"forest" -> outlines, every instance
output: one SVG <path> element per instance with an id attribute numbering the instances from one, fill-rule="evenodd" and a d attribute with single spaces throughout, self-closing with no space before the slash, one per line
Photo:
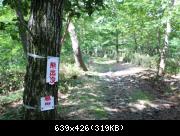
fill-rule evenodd
<path id="1" fill-rule="evenodd" d="M 0 120 L 180 120 L 180 0 L 72 0 L 0 0 Z"/>

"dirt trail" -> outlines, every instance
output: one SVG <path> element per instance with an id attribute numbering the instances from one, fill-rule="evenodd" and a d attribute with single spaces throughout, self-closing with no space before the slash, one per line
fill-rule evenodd
<path id="1" fill-rule="evenodd" d="M 120 64 L 111 64 L 111 71 L 104 73 L 97 74 L 104 77 L 104 81 L 108 87 L 106 94 L 105 103 L 105 109 L 108 114 L 108 119 L 122 120 L 126 120 L 151 119 L 180 119 L 180 81 L 177 75 L 175 78 L 166 78 L 157 82 L 155 79 L 156 74 L 155 71 L 149 70 L 139 67 L 134 66 L 130 64 L 124 64 L 118 63 Z"/>
<path id="2" fill-rule="evenodd" d="M 121 120 L 143 120 L 156 119 L 160 120 L 173 119 L 180 119 L 180 81 L 178 77 L 174 78 L 167 78 L 160 80 L 155 80 L 156 71 L 149 70 L 129 64 L 118 63 L 117 64 L 112 61 L 101 64 L 97 63 L 92 64 L 90 68 L 91 70 L 88 74 L 86 73 L 84 77 L 80 77 L 79 80 L 83 80 L 85 82 L 81 84 L 75 89 L 72 89 L 68 96 L 63 99 L 61 96 L 62 109 L 67 111 L 61 114 L 66 114 L 65 119 L 98 119 Z"/>

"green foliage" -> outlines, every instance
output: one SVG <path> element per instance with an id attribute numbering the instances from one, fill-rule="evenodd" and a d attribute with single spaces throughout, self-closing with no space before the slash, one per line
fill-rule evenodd
<path id="1" fill-rule="evenodd" d="M 0 75 L 0 94 L 8 94 L 9 92 L 13 92 L 15 91 L 23 88 L 24 78 L 25 73 L 23 72 L 18 72 L 18 70 L 14 70 L 16 71 L 10 71 L 2 72 Z"/>
<path id="2" fill-rule="evenodd" d="M 15 18 L 15 13 L 8 7 L 3 7 L 5 8 L 0 8 L 0 10 L 3 12 L 0 12 L 0 21 L 2 25 L 3 29 L 3 30 L 0 31 L 0 64 L 1 62 L 0 68 L 0 72 L 5 72 L 14 69 L 20 69 L 24 68 L 25 64 L 25 59 L 24 61 L 22 46 L 20 41 L 18 32 L 19 32 L 16 26 L 16 21 L 14 21 L 16 17 Z"/>
<path id="3" fill-rule="evenodd" d="M 158 64 L 156 63 L 158 62 L 157 59 L 159 57 L 155 56 L 151 57 L 152 56 L 136 53 L 128 52 L 128 53 L 124 55 L 123 61 L 126 62 L 128 62 L 136 65 L 145 67 L 150 68 L 154 68 L 154 69 L 156 68 Z"/>
<path id="4" fill-rule="evenodd" d="M 81 0 L 77 1 L 71 0 L 66 0 L 64 4 L 65 4 L 65 8 L 64 9 L 66 13 L 66 15 L 67 13 L 69 17 L 71 17 L 75 16 L 79 18 L 82 14 L 87 13 L 88 15 L 92 15 L 92 13 L 96 10 L 100 10 L 103 6 L 103 1 L 105 0 Z"/>
<path id="5" fill-rule="evenodd" d="M 120 57 L 123 57 L 125 62 L 131 62 L 135 64 L 147 67 L 153 68 L 157 68 L 159 61 L 159 49 L 163 47 L 164 41 L 164 34 L 166 27 L 165 23 L 169 15 L 169 11 L 172 10 L 172 14 L 171 19 L 173 30 L 170 36 L 171 43 L 169 47 L 169 53 L 166 59 L 175 59 L 175 63 L 179 63 L 179 52 L 180 48 L 179 43 L 180 30 L 179 23 L 179 12 L 180 6 L 178 5 L 172 9 L 169 9 L 169 1 L 159 0 L 156 1 L 138 0 L 129 1 L 131 0 L 124 1 L 119 2 L 115 0 L 110 0 L 105 2 L 108 8 L 107 10 L 99 11 L 95 11 L 91 18 L 87 17 L 80 18 L 79 20 L 76 20 L 76 25 L 78 36 L 80 40 L 80 44 L 83 50 L 83 52 L 91 56 L 103 57 L 107 57 L 112 59 L 116 58 L 116 48 L 117 42 L 119 46 Z M 160 32 L 160 45 L 159 45 L 159 40 L 157 37 L 158 29 Z M 167 61 L 167 69 L 172 65 Z M 118 43 L 117 41 L 117 30 L 118 31 Z"/>
<path id="6" fill-rule="evenodd" d="M 129 53 L 126 53 L 123 59 L 124 62 L 131 62 L 132 58 L 133 60 L 134 54 L 133 56 L 132 52 L 127 52 Z"/>
<path id="7" fill-rule="evenodd" d="M 177 75 L 180 71 L 180 65 L 179 60 L 171 59 L 169 59 L 167 60 L 166 73 L 173 75 Z"/>

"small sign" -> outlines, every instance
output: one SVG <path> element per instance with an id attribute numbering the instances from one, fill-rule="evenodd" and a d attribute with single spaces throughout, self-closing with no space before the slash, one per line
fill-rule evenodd
<path id="1" fill-rule="evenodd" d="M 42 97 L 41 100 L 41 111 L 53 110 L 54 108 L 54 97 L 50 96 L 45 96 L 47 97 Z"/>
<path id="2" fill-rule="evenodd" d="M 57 82 L 58 82 L 58 77 L 59 63 L 59 58 L 57 57 L 50 57 L 50 55 L 47 59 L 47 70 L 46 79 L 46 83 L 50 83 L 48 84 L 53 85 Z"/>

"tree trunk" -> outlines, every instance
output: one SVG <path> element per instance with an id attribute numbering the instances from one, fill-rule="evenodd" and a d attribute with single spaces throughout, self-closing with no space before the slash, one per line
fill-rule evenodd
<path id="1" fill-rule="evenodd" d="M 161 49 L 160 51 L 161 47 L 161 33 L 160 28 L 156 29 L 158 30 L 157 33 L 157 49 L 159 52 L 159 56 L 160 56 L 158 61 L 157 68 L 157 76 L 160 76 L 160 68 L 161 54 Z"/>
<path id="2" fill-rule="evenodd" d="M 165 74 L 166 60 L 167 54 L 169 43 L 169 36 L 171 31 L 171 27 L 170 20 L 167 20 L 167 24 L 165 25 L 167 25 L 165 34 L 163 47 L 160 49 L 160 57 L 159 70 L 159 74 L 157 75 L 162 76 Z"/>
<path id="3" fill-rule="evenodd" d="M 135 52 L 138 52 L 138 48 L 137 35 L 135 31 L 133 34 L 134 41 L 134 45 L 135 43 L 134 48 Z"/>
<path id="4" fill-rule="evenodd" d="M 70 22 L 68 30 L 69 32 L 72 43 L 72 46 L 74 54 L 75 62 L 78 67 L 83 69 L 84 71 L 88 71 L 88 70 L 84 62 L 83 63 L 82 55 L 78 40 L 77 35 L 75 31 L 75 27 L 72 22 Z"/>
<path id="5" fill-rule="evenodd" d="M 119 63 L 119 34 L 117 29 L 116 32 L 116 62 Z"/>
<path id="6" fill-rule="evenodd" d="M 49 56 L 60 57 L 61 43 L 60 39 L 61 39 L 62 20 L 62 16 L 63 0 L 31 0 L 31 10 L 30 17 L 28 25 L 29 29 L 33 35 L 28 34 L 28 53 L 34 54 L 46 57 Z M 55 85 L 50 85 L 46 83 L 46 76 L 47 58 L 42 59 L 36 58 L 29 56 L 28 58 L 28 62 L 26 70 L 25 81 L 25 87 L 23 96 L 23 100 L 25 107 L 25 119 L 30 120 L 52 120 L 56 119 L 57 111 L 57 107 L 53 110 L 41 112 L 40 107 L 40 101 L 41 97 L 49 96 L 53 96 L 55 101 L 54 100 L 55 105 L 58 105 L 58 83 L 55 83 Z"/>
<path id="7" fill-rule="evenodd" d="M 175 5 L 176 7 L 177 2 L 176 0 L 172 0 L 170 5 L 169 6 L 169 15 L 167 17 L 166 23 L 166 27 L 164 39 L 164 43 L 162 48 L 160 50 L 160 57 L 159 70 L 159 74 L 157 75 L 162 76 L 165 74 L 166 62 L 167 54 L 169 46 L 169 37 L 172 30 L 171 25 L 171 17 L 172 11 L 174 7 Z"/>

